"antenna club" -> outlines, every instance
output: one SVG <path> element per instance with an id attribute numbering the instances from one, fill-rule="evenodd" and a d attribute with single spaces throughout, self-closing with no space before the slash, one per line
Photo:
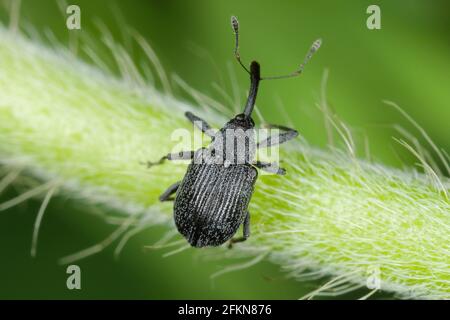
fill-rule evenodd
<path id="1" fill-rule="evenodd" d="M 237 33 L 239 28 L 239 24 L 237 19 L 236 16 L 231 16 L 231 24 L 233 29 L 235 33 Z"/>
<path id="2" fill-rule="evenodd" d="M 321 47 L 322 43 L 322 39 L 320 38 L 314 41 L 311 49 L 315 52 L 316 51 Z"/>

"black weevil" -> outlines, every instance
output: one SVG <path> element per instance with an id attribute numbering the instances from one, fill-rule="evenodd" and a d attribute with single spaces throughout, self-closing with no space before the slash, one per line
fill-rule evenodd
<path id="1" fill-rule="evenodd" d="M 272 124 L 268 127 L 279 129 L 281 133 L 276 137 L 270 136 L 260 142 L 255 144 L 254 122 L 251 117 L 255 102 L 260 81 L 267 79 L 278 79 L 297 76 L 302 73 L 304 66 L 321 44 L 320 38 L 314 42 L 299 69 L 288 75 L 272 77 L 260 77 L 260 65 L 254 60 L 250 65 L 250 70 L 245 67 L 240 58 L 239 49 L 239 27 L 237 19 L 233 15 L 231 22 L 235 35 L 235 46 L 234 53 L 235 57 L 240 64 L 250 75 L 251 85 L 244 112 L 237 115 L 229 121 L 219 131 L 214 132 L 205 121 L 189 112 L 184 115 L 213 140 L 207 148 L 202 148 L 196 151 L 187 151 L 169 154 L 163 157 L 156 163 L 148 162 L 149 167 L 156 164 L 161 164 L 164 160 L 187 159 L 192 160 L 183 179 L 169 187 L 160 197 L 160 201 L 174 201 L 174 219 L 178 230 L 193 247 L 218 246 L 229 240 L 229 247 L 234 243 L 246 240 L 250 234 L 250 215 L 248 208 L 258 174 L 256 168 L 284 176 L 285 170 L 279 167 L 277 163 L 269 163 L 254 160 L 256 149 L 261 148 L 266 148 L 281 144 L 294 138 L 298 135 L 296 130 Z M 243 225 L 243 236 L 238 238 L 232 238 L 242 223 Z"/>

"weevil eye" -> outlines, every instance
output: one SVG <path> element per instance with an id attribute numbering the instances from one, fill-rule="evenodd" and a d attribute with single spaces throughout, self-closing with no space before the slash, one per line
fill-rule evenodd
<path id="1" fill-rule="evenodd" d="M 243 121 L 245 119 L 245 115 L 243 114 L 238 114 L 235 118 L 237 119 L 235 120 Z"/>

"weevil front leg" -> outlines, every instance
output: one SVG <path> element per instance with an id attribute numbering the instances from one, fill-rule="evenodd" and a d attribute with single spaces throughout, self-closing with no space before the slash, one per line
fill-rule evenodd
<path id="1" fill-rule="evenodd" d="M 159 165 L 163 163 L 164 163 L 165 160 L 189 160 L 193 158 L 195 153 L 195 151 L 180 151 L 182 152 L 174 153 L 170 153 L 162 157 L 161 158 L 161 159 L 156 162 L 147 161 L 145 164 L 147 165 L 147 169 L 155 165 Z"/>
<path id="2" fill-rule="evenodd" d="M 244 219 L 243 226 L 243 235 L 242 237 L 234 238 L 230 239 L 228 244 L 228 248 L 231 249 L 235 243 L 242 242 L 248 239 L 250 235 L 250 214 L 248 210 Z"/>
<path id="3" fill-rule="evenodd" d="M 258 168 L 267 172 L 279 175 L 284 175 L 286 174 L 286 170 L 283 168 L 279 167 L 279 164 L 275 162 L 271 163 L 256 161 L 253 165 Z"/>
<path id="4" fill-rule="evenodd" d="M 168 201 L 173 201 L 174 199 L 174 197 L 170 197 L 175 194 L 179 187 L 181 183 L 181 181 L 178 181 L 170 186 L 159 198 L 159 199 L 161 202 Z"/>
<path id="5" fill-rule="evenodd" d="M 206 121 L 200 118 L 192 113 L 188 111 L 185 114 L 186 117 L 199 129 L 207 135 L 211 137 L 214 137 L 215 132 L 214 131 Z"/>
<path id="6" fill-rule="evenodd" d="M 274 125 L 268 124 L 270 125 L 266 125 L 266 128 L 271 129 L 279 129 L 281 132 L 276 139 L 272 136 L 270 136 L 265 139 L 257 144 L 257 148 L 262 148 L 269 147 L 281 144 L 293 139 L 298 136 L 298 132 L 294 129 L 278 125 Z"/>

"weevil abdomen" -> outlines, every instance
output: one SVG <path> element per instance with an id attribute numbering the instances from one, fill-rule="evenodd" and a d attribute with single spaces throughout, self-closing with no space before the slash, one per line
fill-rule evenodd
<path id="1" fill-rule="evenodd" d="M 216 246 L 220 245 L 232 238 L 243 221 L 247 213 L 249 203 L 257 176 L 257 170 L 249 164 L 239 164 L 226 167 L 221 164 L 195 164 L 194 162 L 189 165 L 185 176 L 178 189 L 174 204 L 174 219 L 178 230 L 188 241 L 193 247 Z"/>

